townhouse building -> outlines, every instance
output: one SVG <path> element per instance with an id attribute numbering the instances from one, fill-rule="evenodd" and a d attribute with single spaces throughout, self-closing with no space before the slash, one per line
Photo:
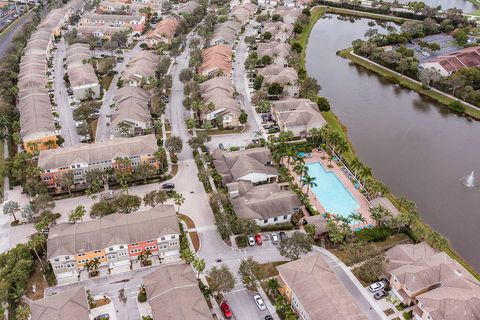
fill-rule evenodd
<path id="1" fill-rule="evenodd" d="M 88 61 L 92 56 L 89 45 L 78 43 L 69 46 L 66 53 L 66 58 L 67 72 L 71 88 L 76 99 L 81 100 L 88 98 L 90 94 L 95 98 L 100 98 L 100 85 L 93 67 Z"/>
<path id="2" fill-rule="evenodd" d="M 278 178 L 278 172 L 272 164 L 272 156 L 270 150 L 267 148 L 261 147 L 263 148 L 254 148 L 237 151 L 223 151 L 219 149 L 214 150 L 212 154 L 213 158 L 213 163 L 217 171 L 222 177 L 222 182 L 226 184 L 239 181 L 247 181 L 255 185 L 264 183 L 273 182 Z"/>
<path id="3" fill-rule="evenodd" d="M 231 76 L 232 70 L 232 64 L 231 62 L 233 53 L 231 47 L 224 45 L 215 45 L 215 46 L 202 50 L 202 63 L 198 69 L 198 72 L 202 75 L 212 77 L 220 75 L 227 76 Z"/>
<path id="4" fill-rule="evenodd" d="M 213 46 L 220 44 L 232 46 L 236 40 L 240 31 L 242 26 L 238 21 L 228 20 L 216 26 L 209 44 Z"/>
<path id="5" fill-rule="evenodd" d="M 140 308 L 140 317 L 150 317 L 154 319 L 185 319 L 206 320 L 213 319 L 211 311 L 200 289 L 192 267 L 188 264 L 165 265 L 142 278 L 147 298 L 148 308 Z"/>
<path id="6" fill-rule="evenodd" d="M 53 108 L 46 88 L 48 83 L 47 71 L 48 67 L 48 61 L 51 57 L 51 52 L 54 46 L 54 39 L 61 34 L 61 28 L 65 25 L 69 18 L 74 12 L 81 11 L 84 3 L 80 0 L 73 0 L 68 3 L 62 8 L 52 10 L 38 26 L 27 43 L 20 61 L 20 69 L 17 86 L 19 91 L 17 99 L 17 105 L 20 115 L 21 135 L 23 147 L 26 152 L 36 152 L 57 147 L 57 131 L 55 127 L 55 120 L 52 114 Z"/>
<path id="7" fill-rule="evenodd" d="M 395 246 L 386 252 L 387 261 L 385 275 L 390 284 L 392 293 L 405 305 L 412 305 L 413 314 L 416 319 L 431 320 L 457 319 L 459 320 L 476 319 L 480 317 L 480 282 L 458 262 L 446 254 L 433 248 L 425 242 L 415 244 L 403 244 Z"/>
<path id="8" fill-rule="evenodd" d="M 84 286 L 80 286 L 74 288 L 68 289 L 53 295 L 45 297 L 41 299 L 30 302 L 30 313 L 31 311 L 30 319 L 34 320 L 70 319 L 87 320 L 91 319 L 91 312 L 87 297 L 87 293 Z"/>
<path id="9" fill-rule="evenodd" d="M 133 32 L 138 34 L 142 33 L 145 27 L 146 20 L 145 16 L 136 14 L 128 15 L 101 14 L 100 14 L 91 12 L 83 15 L 78 25 L 85 26 L 103 26 L 124 27 L 131 28 Z"/>
<path id="10" fill-rule="evenodd" d="M 294 214 L 298 212 L 301 206 L 301 203 L 297 195 L 287 187 L 283 188 L 277 183 L 272 183 L 255 186 L 251 182 L 239 180 L 239 181 L 230 183 L 226 185 L 230 199 L 236 215 L 243 218 L 252 219 L 260 226 L 289 222 Z"/>
<path id="11" fill-rule="evenodd" d="M 158 56 L 154 53 L 150 51 L 140 51 L 132 56 L 126 68 L 121 77 L 122 83 L 132 86 L 139 86 L 150 83 L 151 79 L 155 78 L 156 74 L 155 71 L 157 66 L 159 62 Z"/>
<path id="12" fill-rule="evenodd" d="M 174 18 L 165 18 L 159 22 L 153 30 L 147 33 L 146 38 L 146 44 L 151 48 L 157 45 L 162 44 L 171 44 L 176 32 L 179 22 Z"/>
<path id="13" fill-rule="evenodd" d="M 214 77 L 204 82 L 199 85 L 202 98 L 206 103 L 211 103 L 214 105 L 214 109 L 210 111 L 202 112 L 201 116 L 203 120 L 211 121 L 221 119 L 221 124 L 225 127 L 238 127 L 240 124 L 239 119 L 241 112 L 241 107 L 239 102 L 234 97 L 235 89 L 231 80 L 226 77 Z"/>
<path id="14" fill-rule="evenodd" d="M 79 37 L 84 38 L 94 36 L 99 38 L 103 40 L 110 40 L 115 33 L 120 32 L 130 31 L 131 29 L 130 27 L 116 26 L 78 26 L 77 29 Z"/>
<path id="15" fill-rule="evenodd" d="M 137 166 L 141 164 L 147 164 L 158 167 L 158 163 L 153 154 L 158 150 L 155 135 L 146 135 L 129 138 L 121 138 L 99 142 L 92 144 L 79 144 L 64 148 L 40 151 L 38 162 L 38 166 L 42 169 L 41 178 L 46 183 L 48 188 L 57 189 L 57 181 L 64 172 L 72 171 L 74 175 L 75 185 L 79 186 L 86 183 L 86 172 L 96 170 L 104 171 L 113 169 L 118 166 L 118 159 L 128 158 L 131 162 L 131 170 L 134 171 Z"/>
<path id="16" fill-rule="evenodd" d="M 271 64 L 265 67 L 257 69 L 257 73 L 263 77 L 263 85 L 269 85 L 275 83 L 281 84 L 283 88 L 283 92 L 286 96 L 297 97 L 299 94 L 299 86 L 298 75 L 295 69 L 291 67 L 287 67 L 275 64 Z"/>
<path id="17" fill-rule="evenodd" d="M 148 129 L 152 128 L 152 124 L 150 112 L 150 94 L 146 91 L 139 87 L 124 86 L 117 91 L 114 98 L 115 105 L 110 124 L 110 129 L 111 137 L 130 136 L 144 134 Z"/>
<path id="18" fill-rule="evenodd" d="M 47 257 L 51 264 L 56 277 L 65 281 L 71 281 L 76 280 L 84 269 L 87 262 L 97 259 L 100 263 L 99 269 L 104 269 L 110 272 L 114 269 L 127 266 L 127 270 L 132 266 L 140 263 L 138 257 L 142 252 L 151 251 L 151 259 L 161 260 L 166 257 L 173 257 L 178 256 L 180 231 L 177 216 L 173 205 L 160 205 L 149 210 L 127 214 L 120 214 L 116 213 L 97 220 L 93 220 L 80 223 L 62 223 L 55 225 L 50 229 L 47 244 Z"/>
<path id="19" fill-rule="evenodd" d="M 323 258 L 321 254 L 314 254 L 282 265 L 277 267 L 279 274 L 278 279 L 281 286 L 280 291 L 290 304 L 301 320 L 331 319 L 354 320 L 367 320 L 368 318 L 342 283 L 337 277 L 334 270 Z"/>
<path id="20" fill-rule="evenodd" d="M 272 42 L 260 43 L 257 44 L 257 51 L 258 57 L 262 57 L 267 56 L 271 58 L 274 64 L 285 67 L 289 64 L 287 60 L 291 50 L 291 45 L 287 43 L 280 42 L 274 41 L 270 41 Z"/>
<path id="21" fill-rule="evenodd" d="M 282 131 L 290 131 L 297 137 L 306 137 L 311 129 L 324 127 L 327 123 L 320 112 L 317 104 L 308 99 L 285 98 L 281 100 L 273 101 L 272 106 L 272 111 L 273 117 Z"/>

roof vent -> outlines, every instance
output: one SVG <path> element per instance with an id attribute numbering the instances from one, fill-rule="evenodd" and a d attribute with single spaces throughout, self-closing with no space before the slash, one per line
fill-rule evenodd
<path id="1" fill-rule="evenodd" d="M 456 275 L 460 277 L 462 276 L 462 274 L 459 270 L 455 269 L 457 270 L 454 270 Z"/>

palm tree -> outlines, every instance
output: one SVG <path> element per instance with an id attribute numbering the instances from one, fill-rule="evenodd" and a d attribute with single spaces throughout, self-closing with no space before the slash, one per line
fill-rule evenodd
<path id="1" fill-rule="evenodd" d="M 349 146 L 347 142 L 343 139 L 343 138 L 338 141 L 337 149 L 337 153 L 338 155 L 342 155 L 349 151 Z"/>
<path id="2" fill-rule="evenodd" d="M 349 216 L 350 220 L 353 221 L 360 223 L 366 223 L 367 221 L 363 215 L 361 214 L 363 213 L 353 211 Z"/>
<path id="3" fill-rule="evenodd" d="M 370 209 L 370 213 L 373 220 L 374 220 L 377 227 L 381 225 L 386 223 L 387 218 L 391 217 L 391 214 L 389 210 L 384 207 L 380 205 L 377 206 Z"/>
<path id="4" fill-rule="evenodd" d="M 147 265 L 149 260 L 148 260 L 151 255 L 152 257 L 152 252 L 148 249 L 144 250 L 143 250 L 139 256 L 137 258 L 138 261 L 141 261 L 142 266 L 146 266 Z"/>
<path id="5" fill-rule="evenodd" d="M 303 164 L 299 163 L 298 163 L 294 166 L 293 170 L 297 175 L 301 175 L 303 173 L 305 166 Z"/>
<path id="6" fill-rule="evenodd" d="M 185 202 L 185 198 L 181 193 L 175 192 L 173 196 L 174 202 L 178 207 L 177 209 L 177 213 L 181 212 L 180 211 L 180 206 Z"/>
<path id="7" fill-rule="evenodd" d="M 309 193 L 309 191 L 311 187 L 313 187 L 312 188 L 317 186 L 316 179 L 316 177 L 313 177 L 307 174 L 302 177 L 302 187 L 306 185 L 307 185 L 307 196 Z"/>
<path id="8" fill-rule="evenodd" d="M 362 180 L 362 184 L 364 184 L 367 178 L 371 176 L 372 174 L 371 168 L 365 165 L 362 165 L 361 169 L 360 167 L 360 170 L 359 174 Z"/>
<path id="9" fill-rule="evenodd" d="M 353 172 L 356 177 L 358 177 L 358 172 L 363 165 L 360 160 L 356 157 L 350 162 L 350 168 Z"/>
<path id="10" fill-rule="evenodd" d="M 32 238 L 27 244 L 30 250 L 34 251 L 34 252 L 36 256 L 39 261 L 42 268 L 43 270 L 44 266 L 42 260 L 38 252 L 38 249 L 41 245 L 43 248 L 43 244 L 46 240 L 44 236 L 43 235 L 39 235 Z"/>
<path id="11" fill-rule="evenodd" d="M 267 292 L 272 296 L 275 298 L 277 296 L 280 286 L 277 279 L 275 278 L 270 278 L 267 282 Z"/>
<path id="12" fill-rule="evenodd" d="M 206 266 L 206 264 L 205 260 L 198 257 L 193 260 L 193 264 L 194 268 L 197 270 L 197 279 L 199 279 L 200 275 L 201 271 L 202 273 Z"/>
<path id="13" fill-rule="evenodd" d="M 93 258 L 95 259 L 86 262 L 84 266 L 84 269 L 92 276 L 96 276 L 98 273 L 98 269 L 100 265 L 100 262 L 98 258 Z"/>

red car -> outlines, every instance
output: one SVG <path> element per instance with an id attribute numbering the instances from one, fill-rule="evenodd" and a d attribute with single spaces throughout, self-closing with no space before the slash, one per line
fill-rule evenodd
<path id="1" fill-rule="evenodd" d="M 255 241 L 257 245 L 262 245 L 262 243 L 263 243 L 261 234 L 256 234 L 255 237 Z"/>
<path id="2" fill-rule="evenodd" d="M 225 300 L 220 306 L 221 309 L 223 313 L 225 318 L 227 319 L 231 319 L 233 315 L 233 314 L 229 306 Z"/>

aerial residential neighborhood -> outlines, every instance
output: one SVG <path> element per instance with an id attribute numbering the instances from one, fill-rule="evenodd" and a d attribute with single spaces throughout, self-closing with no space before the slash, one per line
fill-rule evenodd
<path id="1" fill-rule="evenodd" d="M 0 151 L 2 214 L 0 218 L 0 319 L 28 320 L 84 319 L 88 320 L 245 319 L 275 320 L 368 319 L 470 320 L 480 318 L 480 263 L 478 252 L 478 185 L 476 174 L 480 158 L 473 137 L 479 137 L 480 101 L 480 32 L 477 26 L 480 8 L 476 0 L 425 2 L 262 0 L 131 1 L 127 0 L 0 2 Z"/>

